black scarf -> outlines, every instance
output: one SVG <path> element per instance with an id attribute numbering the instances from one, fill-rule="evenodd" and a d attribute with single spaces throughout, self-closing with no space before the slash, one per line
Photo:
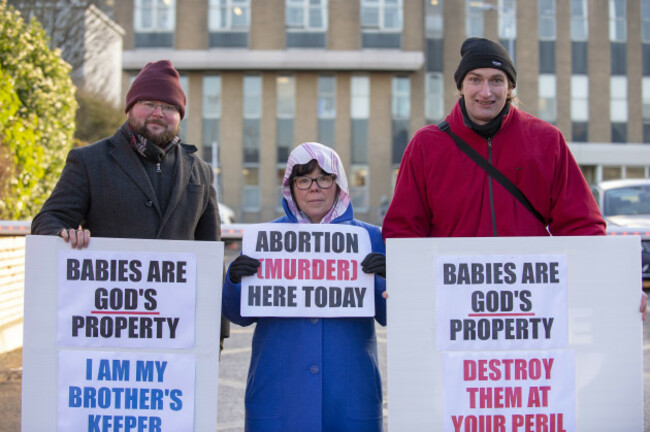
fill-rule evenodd
<path id="1" fill-rule="evenodd" d="M 122 131 L 130 140 L 131 147 L 141 156 L 145 159 L 157 163 L 162 162 L 168 152 L 174 148 L 180 141 L 180 137 L 176 136 L 168 143 L 164 146 L 160 147 L 152 143 L 144 137 L 134 132 L 130 127 L 127 120 L 121 127 Z"/>
<path id="2" fill-rule="evenodd" d="M 478 134 L 486 139 L 491 138 L 497 133 L 501 126 L 504 116 L 509 113 L 510 105 L 510 101 L 506 102 L 505 106 L 497 116 L 489 122 L 483 125 L 477 124 L 471 120 L 467 113 L 465 103 L 464 97 L 460 97 L 460 107 L 463 115 L 464 121 L 467 126 Z"/>

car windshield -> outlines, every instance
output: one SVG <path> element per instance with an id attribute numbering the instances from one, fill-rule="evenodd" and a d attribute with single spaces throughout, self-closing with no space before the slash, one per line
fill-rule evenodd
<path id="1" fill-rule="evenodd" d="M 612 189 L 605 191 L 604 200 L 604 210 L 605 216 L 622 215 L 627 215 L 650 214 L 650 185 L 640 185 L 638 186 L 631 186 Z"/>

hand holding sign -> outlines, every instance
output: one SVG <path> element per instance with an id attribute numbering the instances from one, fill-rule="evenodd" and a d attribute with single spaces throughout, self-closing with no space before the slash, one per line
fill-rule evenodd
<path id="1" fill-rule="evenodd" d="M 384 278 L 386 277 L 386 259 L 385 255 L 378 253 L 372 253 L 368 254 L 361 263 L 362 269 L 365 273 L 374 273 Z"/>
<path id="2" fill-rule="evenodd" d="M 241 278 L 245 276 L 250 276 L 256 273 L 258 268 L 260 265 L 260 261 L 254 258 L 252 258 L 246 255 L 242 254 L 234 260 L 229 268 L 229 277 L 232 283 L 237 284 L 241 282 Z"/>

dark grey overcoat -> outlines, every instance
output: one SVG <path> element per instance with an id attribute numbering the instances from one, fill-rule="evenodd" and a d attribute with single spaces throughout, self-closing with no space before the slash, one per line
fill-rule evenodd
<path id="1" fill-rule="evenodd" d="M 171 193 L 165 214 L 161 213 L 154 189 L 145 169 L 123 132 L 119 129 L 113 136 L 84 147 L 71 150 L 60 178 L 52 193 L 32 222 L 31 233 L 41 235 L 56 235 L 61 228 L 76 228 L 80 225 L 90 230 L 92 237 L 160 239 L 216 241 L 221 237 L 219 214 L 211 167 L 196 155 L 196 146 L 181 144 L 175 147 L 176 156 Z M 229 335 L 229 322 L 222 317 L 221 340 Z M 222 281 L 215 281 L 215 286 L 220 287 Z"/>
<path id="2" fill-rule="evenodd" d="M 56 235 L 61 228 L 77 228 L 80 224 L 95 237 L 192 240 L 220 240 L 220 225 L 216 193 L 212 185 L 213 175 L 211 167 L 196 155 L 196 147 L 182 144 L 175 147 L 176 159 L 173 175 L 173 184 L 166 212 L 162 214 L 151 182 L 138 156 L 120 129 L 112 137 L 101 140 L 88 146 L 71 150 L 60 178 L 54 190 L 32 222 L 32 234 Z"/>

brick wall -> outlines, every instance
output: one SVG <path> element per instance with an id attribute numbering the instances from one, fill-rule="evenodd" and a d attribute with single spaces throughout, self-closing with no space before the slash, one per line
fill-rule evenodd
<path id="1" fill-rule="evenodd" d="M 24 297 L 25 240 L 24 236 L 17 237 L 0 237 L 0 353 L 12 350 L 22 346 L 23 311 Z"/>

